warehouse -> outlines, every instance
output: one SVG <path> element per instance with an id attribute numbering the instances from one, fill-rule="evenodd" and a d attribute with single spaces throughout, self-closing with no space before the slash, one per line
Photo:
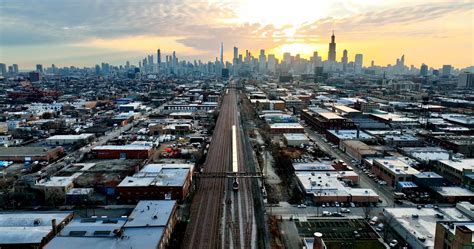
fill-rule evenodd
<path id="1" fill-rule="evenodd" d="M 361 161 L 365 158 L 369 157 L 373 157 L 380 156 L 383 154 L 379 152 L 363 142 L 358 140 L 345 140 L 341 142 L 340 147 L 342 151 L 343 151 L 356 160 L 360 162 Z"/>
<path id="2" fill-rule="evenodd" d="M 92 152 L 97 158 L 104 159 L 146 159 L 150 157 L 153 153 L 153 149 L 151 146 L 143 145 L 127 144 L 129 145 L 113 145 L 97 146 L 93 148 Z"/>
<path id="3" fill-rule="evenodd" d="M 86 133 L 82 134 L 76 135 L 57 135 L 47 138 L 45 142 L 49 145 L 85 145 L 93 141 L 95 138 L 94 134 Z"/>
<path id="4" fill-rule="evenodd" d="M 269 125 L 270 131 L 273 134 L 296 133 L 305 133 L 304 128 L 301 124 L 297 123 L 275 123 Z"/>
<path id="5" fill-rule="evenodd" d="M 347 186 L 348 181 L 354 183 L 359 180 L 357 174 L 346 171 L 338 172 L 340 171 L 330 172 L 304 172 L 300 171 L 295 173 L 298 179 L 300 185 L 306 195 L 310 195 L 315 203 L 345 202 L 346 203 L 352 202 L 363 203 L 377 203 L 380 197 L 372 189 L 352 188 Z"/>
<path id="6" fill-rule="evenodd" d="M 300 147 L 303 145 L 308 145 L 310 140 L 309 139 L 305 134 L 297 133 L 284 133 L 283 136 L 285 144 L 290 147 Z"/>
<path id="7" fill-rule="evenodd" d="M 128 218 L 123 217 L 119 218 L 109 218 L 105 217 L 76 219 L 72 221 L 53 239 L 43 248 L 48 249 L 80 249 L 87 248 L 94 249 L 117 248 L 152 248 L 163 249 L 167 247 L 177 219 L 176 208 L 176 201 L 169 200 L 153 201 L 148 200 L 139 202 Z"/>
<path id="8" fill-rule="evenodd" d="M 386 157 L 384 158 L 377 158 L 373 160 L 372 171 L 374 174 L 381 178 L 389 184 L 387 185 L 394 187 L 400 182 L 413 181 L 413 176 L 419 173 L 419 171 L 415 169 L 405 161 L 400 159 L 396 157 Z"/>
<path id="9" fill-rule="evenodd" d="M 26 162 L 27 161 L 43 161 L 50 162 L 55 160 L 60 157 L 64 150 L 62 147 L 51 148 L 47 147 L 0 147 L 0 161 Z"/>
<path id="10" fill-rule="evenodd" d="M 184 199 L 187 195 L 191 186 L 192 176 L 194 166 L 191 164 L 148 164 L 139 172 L 131 176 L 126 177 L 117 187 L 121 200 L 128 202 L 133 202 L 139 200 L 179 199 Z"/>
<path id="11" fill-rule="evenodd" d="M 0 230 L 2 231 L 0 234 L 0 247 L 3 249 L 22 249 L 41 248 L 52 239 L 61 228 L 71 220 L 73 216 L 73 212 L 42 212 L 36 211 L 34 212 L 26 212 L 4 213 L 0 213 Z"/>

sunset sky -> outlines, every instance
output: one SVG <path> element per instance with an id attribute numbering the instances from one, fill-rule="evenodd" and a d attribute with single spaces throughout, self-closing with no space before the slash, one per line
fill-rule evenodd
<path id="1" fill-rule="evenodd" d="M 9 64 L 18 63 L 21 69 L 32 69 L 37 62 L 49 67 L 53 63 L 60 66 L 92 66 L 99 63 L 124 64 L 127 59 L 134 65 L 147 54 L 156 54 L 157 47 L 166 55 L 176 50 L 179 59 L 194 59 L 213 60 L 219 56 L 220 42 L 224 42 L 225 60 L 232 61 L 232 46 L 238 46 L 241 54 L 248 48 L 255 56 L 261 48 L 280 57 L 283 52 L 299 53 L 306 58 L 316 50 L 326 59 L 331 32 L 335 31 L 337 47 L 337 61 L 341 58 L 343 49 L 347 49 L 352 62 L 356 53 L 364 53 L 364 64 L 368 66 L 373 59 L 377 65 L 394 64 L 396 59 L 405 53 L 406 64 L 418 67 L 424 62 L 431 67 L 439 67 L 444 64 L 451 64 L 456 67 L 474 66 L 474 1 L 382 0 L 238 0 L 231 1 L 161 0 L 137 0 L 133 1 L 115 0 L 100 1 L 88 0 L 49 0 L 45 1 L 31 0 L 1 0 L 0 5 L 0 62 Z"/>

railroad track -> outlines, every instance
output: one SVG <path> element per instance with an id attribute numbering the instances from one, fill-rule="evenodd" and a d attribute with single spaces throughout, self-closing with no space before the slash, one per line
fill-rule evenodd
<path id="1" fill-rule="evenodd" d="M 183 244 L 183 248 L 232 248 L 255 248 L 255 232 L 254 225 L 255 221 L 251 179 L 241 178 L 239 192 L 232 192 L 232 178 L 218 177 L 216 178 L 201 178 L 197 186 L 196 194 L 191 205 L 190 222 L 187 227 Z M 232 171 L 232 126 L 236 125 L 237 130 L 238 166 L 238 172 L 247 172 L 244 154 L 240 121 L 240 116 L 238 115 L 237 94 L 235 89 L 229 88 L 228 93 L 224 97 L 205 163 L 203 167 L 203 172 L 220 172 L 224 173 Z"/>
<path id="2" fill-rule="evenodd" d="M 191 209 L 190 222 L 187 227 L 185 237 L 183 243 L 183 248 L 218 248 L 222 247 L 220 235 L 220 221 L 223 211 L 223 203 L 227 179 L 223 178 L 202 178 L 198 184 L 196 194 L 191 205 Z M 220 112 L 209 149 L 207 158 L 203 168 L 203 172 L 225 172 L 230 166 L 229 159 L 231 156 L 231 126 L 234 121 L 233 106 L 236 97 L 229 94 L 223 98 Z"/>

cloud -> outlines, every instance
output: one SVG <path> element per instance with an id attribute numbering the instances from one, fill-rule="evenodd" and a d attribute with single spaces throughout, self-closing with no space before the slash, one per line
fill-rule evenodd
<path id="1" fill-rule="evenodd" d="M 452 37 L 450 28 L 467 28 L 469 21 L 461 27 L 457 24 L 448 28 L 435 22 L 448 16 L 455 17 L 463 13 L 472 13 L 474 6 L 471 1 L 453 1 L 416 3 L 422 0 L 405 1 L 401 3 L 393 0 L 373 1 L 371 5 L 361 0 L 344 1 L 340 0 L 332 2 L 332 10 L 328 12 L 326 17 L 297 26 L 238 22 L 236 7 L 241 4 L 240 0 L 219 1 L 193 0 L 91 0 L 75 1 L 53 0 L 44 1 L 28 0 L 5 0 L 0 5 L 0 49 L 4 48 L 20 50 L 24 47 L 38 46 L 70 46 L 72 50 L 78 46 L 87 46 L 118 51 L 149 51 L 153 44 L 169 51 L 174 50 L 188 56 L 201 56 L 207 59 L 215 57 L 218 53 L 221 41 L 227 49 L 234 46 L 255 51 L 262 48 L 270 49 L 290 44 L 309 44 L 313 46 L 327 45 L 331 31 L 335 30 L 337 35 L 344 34 L 344 39 L 349 42 L 365 42 L 369 40 L 383 40 L 389 37 Z M 271 5 L 266 9 L 261 11 L 262 16 L 273 9 Z M 298 13 L 283 13 L 287 15 Z M 472 21 L 470 31 L 472 36 Z M 422 25 L 428 22 L 432 25 Z M 138 42 L 133 42 L 134 37 Z"/>
<path id="2" fill-rule="evenodd" d="M 445 2 L 441 3 L 431 3 L 407 6 L 378 11 L 371 11 L 344 18 L 334 18 L 330 17 L 318 20 L 314 22 L 304 25 L 297 29 L 297 33 L 306 38 L 318 38 L 329 33 L 333 30 L 337 30 L 338 33 L 357 35 L 359 37 L 366 35 L 373 35 L 373 33 L 383 34 L 390 33 L 397 35 L 407 34 L 412 35 L 415 33 L 424 34 L 428 34 L 427 30 L 421 23 L 427 21 L 432 21 L 454 13 L 472 11 L 474 8 L 472 2 Z M 419 31 L 415 32 L 407 29 L 403 30 L 392 30 L 390 27 L 404 25 L 410 25 L 412 24 L 417 25 Z M 438 29 L 430 29 L 432 35 L 441 30 L 441 27 Z"/>

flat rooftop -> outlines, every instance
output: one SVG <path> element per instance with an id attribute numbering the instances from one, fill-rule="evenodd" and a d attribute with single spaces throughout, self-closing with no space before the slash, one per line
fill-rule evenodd
<path id="1" fill-rule="evenodd" d="M 449 197 L 449 196 L 464 197 L 474 197 L 474 192 L 465 188 L 459 187 L 453 186 L 455 187 L 433 187 L 433 191 L 434 190 L 439 194 L 442 196 Z"/>
<path id="2" fill-rule="evenodd" d="M 288 140 L 309 140 L 309 139 L 305 134 L 295 133 L 284 133 L 283 136 Z"/>
<path id="3" fill-rule="evenodd" d="M 414 175 L 420 173 L 419 171 L 415 169 L 409 164 L 403 160 L 400 159 L 396 157 L 387 157 L 383 158 L 374 158 L 374 163 L 376 162 L 384 168 L 389 171 L 396 175 L 402 175 L 400 174 L 410 175 Z"/>
<path id="4" fill-rule="evenodd" d="M 151 150 L 152 148 L 151 146 L 139 144 L 129 144 L 125 145 L 109 145 L 97 146 L 92 149 L 94 150 L 135 150 Z"/>
<path id="5" fill-rule="evenodd" d="M 194 166 L 191 164 L 148 164 L 139 172 L 131 176 L 126 177 L 117 187 L 134 187 L 155 185 L 156 186 L 177 186 L 179 187 L 184 185 L 188 174 L 192 171 Z"/>
<path id="6" fill-rule="evenodd" d="M 297 123 L 274 123 L 269 125 L 270 127 L 270 129 L 304 129 L 304 128 L 301 124 Z"/>
<path id="7" fill-rule="evenodd" d="M 415 158 L 419 160 L 427 161 L 430 160 L 440 160 L 449 159 L 449 152 L 439 147 L 404 147 L 402 150 L 406 153 Z"/>
<path id="8" fill-rule="evenodd" d="M 132 212 L 129 216 L 129 221 L 123 226 L 127 228 L 138 227 L 154 227 L 158 226 L 161 227 L 165 227 L 168 223 L 170 217 L 176 205 L 176 201 L 172 200 L 148 200 L 144 201 L 140 201 Z"/>
<path id="9" fill-rule="evenodd" d="M 436 226 L 436 222 L 449 220 L 456 221 L 466 221 L 470 220 L 455 208 L 444 208 L 437 210 L 433 208 L 423 208 L 419 209 L 415 208 L 385 208 L 383 212 L 394 218 L 390 226 L 395 227 L 399 224 L 404 230 L 410 234 L 417 234 L 414 236 L 418 237 L 422 236 L 426 238 L 424 246 L 432 248 L 434 246 L 434 242 Z M 444 216 L 443 219 L 437 218 L 435 214 L 440 214 Z M 413 218 L 413 215 L 418 215 L 418 218 Z"/>
<path id="10" fill-rule="evenodd" d="M 87 139 L 95 136 L 93 135 L 95 134 L 87 133 L 82 133 L 84 134 L 74 135 L 55 135 L 48 138 L 45 140 L 74 140 Z"/>
<path id="11" fill-rule="evenodd" d="M 44 156 L 50 151 L 54 149 L 55 148 L 45 147 L 0 147 L 0 156 L 21 156 L 25 157 L 32 156 Z"/>
<path id="12" fill-rule="evenodd" d="M 360 110 L 355 109 L 344 105 L 336 105 L 332 107 L 337 111 L 339 111 L 343 113 L 360 113 Z"/>
<path id="13" fill-rule="evenodd" d="M 326 112 L 319 112 L 318 114 L 326 119 L 330 120 L 339 119 L 344 119 L 344 118 L 333 112 L 328 111 Z"/>
<path id="14" fill-rule="evenodd" d="M 357 130 L 328 130 L 328 132 L 340 139 L 343 140 L 352 139 L 356 139 L 365 140 L 374 139 L 374 137 L 367 133 L 362 131 L 359 131 L 359 137 L 357 137 Z"/>
<path id="15" fill-rule="evenodd" d="M 55 219 L 58 225 L 72 215 L 72 212 L 38 212 L 26 212 L 4 213 L 0 213 L 0 244 L 38 244 L 52 231 L 52 220 Z"/>
<path id="16" fill-rule="evenodd" d="M 469 170 L 474 171 L 474 158 L 469 158 L 471 159 L 467 159 L 445 160 L 440 160 L 439 162 L 450 167 L 462 172 L 462 171 L 467 170 Z"/>
<path id="17" fill-rule="evenodd" d="M 335 171 L 335 168 L 332 166 L 330 161 L 326 162 L 321 162 L 301 163 L 293 163 L 293 167 L 295 171 Z"/>

